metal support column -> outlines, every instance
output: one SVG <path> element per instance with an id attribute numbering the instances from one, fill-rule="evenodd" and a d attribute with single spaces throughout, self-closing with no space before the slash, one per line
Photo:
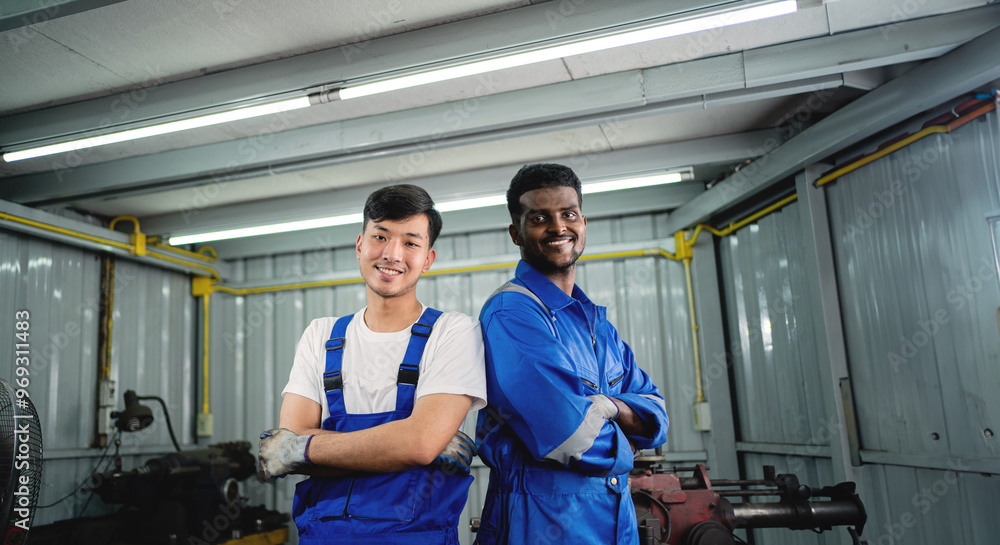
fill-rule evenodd
<path id="1" fill-rule="evenodd" d="M 708 464 L 714 476 L 740 475 L 736 451 L 736 440 L 731 397 L 726 341 L 724 334 L 724 324 L 714 238 L 706 233 L 700 237 L 694 248 L 694 257 L 691 261 L 696 314 L 699 326 L 699 347 L 694 348 L 701 351 L 703 385 L 705 394 L 711 410 L 711 431 L 704 433 Z"/>
<path id="2" fill-rule="evenodd" d="M 822 173 L 829 169 L 828 165 L 816 164 L 808 167 L 796 177 L 796 189 L 802 208 L 803 228 L 807 234 L 805 238 L 804 259 L 814 301 L 818 303 L 820 312 L 815 323 L 815 338 L 819 360 L 815 363 L 821 368 L 820 378 L 826 415 L 836 433 L 831 434 L 830 443 L 835 481 L 858 481 L 861 473 L 852 461 L 852 456 L 857 462 L 857 426 L 853 419 L 854 409 L 849 397 L 846 405 L 842 393 L 850 393 L 849 372 L 832 244 L 824 190 L 813 185 Z"/>

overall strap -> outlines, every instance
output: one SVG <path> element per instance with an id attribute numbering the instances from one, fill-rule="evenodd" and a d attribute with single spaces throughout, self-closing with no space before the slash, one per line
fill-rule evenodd
<path id="1" fill-rule="evenodd" d="M 338 318 L 332 330 L 330 339 L 325 342 L 326 356 L 326 365 L 323 377 L 323 383 L 326 394 L 331 417 L 336 414 L 344 414 L 342 365 L 346 333 L 348 325 L 353 317 L 353 314 Z"/>
<path id="2" fill-rule="evenodd" d="M 442 313 L 441 311 L 428 307 L 412 327 L 409 342 L 397 375 L 397 389 L 396 410 L 412 412 L 415 396 L 415 388 L 419 378 L 419 366 L 425 346 L 435 323 Z"/>
<path id="3" fill-rule="evenodd" d="M 496 296 L 503 292 L 507 292 L 511 291 L 523 294 L 529 297 L 542 306 L 546 314 L 551 314 L 550 310 L 537 295 L 527 288 L 518 284 L 508 281 L 495 290 L 486 300 L 487 302 Z"/>

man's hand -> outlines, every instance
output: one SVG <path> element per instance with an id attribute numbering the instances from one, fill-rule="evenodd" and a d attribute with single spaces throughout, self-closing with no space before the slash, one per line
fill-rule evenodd
<path id="1" fill-rule="evenodd" d="M 596 394 L 587 396 L 606 420 L 615 420 L 619 415 L 620 411 L 619 407 L 613 398 L 603 394 Z"/>
<path id="2" fill-rule="evenodd" d="M 471 470 L 470 468 L 472 459 L 476 454 L 476 448 L 474 442 L 465 434 L 460 429 L 442 451 L 431 465 L 440 466 L 449 474 L 455 474 L 468 475 Z"/>
<path id="3" fill-rule="evenodd" d="M 304 465 L 310 463 L 306 453 L 312 435 L 298 435 L 286 428 L 268 430 L 262 433 L 259 447 L 258 462 L 258 475 L 261 480 L 272 481 L 294 471 Z"/>

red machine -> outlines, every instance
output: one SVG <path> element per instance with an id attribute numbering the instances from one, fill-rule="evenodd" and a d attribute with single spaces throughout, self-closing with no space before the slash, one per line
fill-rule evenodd
<path id="1" fill-rule="evenodd" d="M 819 531 L 830 530 L 834 526 L 847 525 L 855 545 L 860 545 L 859 536 L 867 520 L 865 509 L 855 490 L 855 483 L 847 482 L 815 491 L 800 483 L 794 474 L 774 475 L 774 466 L 764 466 L 764 480 L 710 480 L 703 465 L 694 467 L 663 469 L 656 467 L 634 470 L 629 480 L 638 522 L 641 545 L 733 545 L 737 542 L 732 530 L 740 528 L 782 528 Z M 748 502 L 751 497 L 778 496 L 777 502 Z M 732 504 L 726 497 L 742 497 L 745 501 Z M 679 477 L 681 471 L 693 471 L 692 477 Z M 809 501 L 814 496 L 830 499 L 822 501 Z"/>

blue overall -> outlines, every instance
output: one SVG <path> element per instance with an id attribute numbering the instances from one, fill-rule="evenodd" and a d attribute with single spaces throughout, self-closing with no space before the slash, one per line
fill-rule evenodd
<path id="1" fill-rule="evenodd" d="M 394 473 L 376 473 L 329 479 L 312 477 L 297 485 L 293 505 L 293 516 L 297 525 L 300 544 L 352 544 L 365 543 L 423 545 L 458 544 L 457 523 L 467 498 L 467 493 L 472 477 L 450 473 L 439 467 L 425 466 Z M 412 412 L 421 356 L 433 326 L 441 312 L 428 307 L 411 329 L 411 336 L 397 376 L 397 398 L 395 411 L 369 414 L 349 414 L 345 409 L 341 368 L 347 327 L 353 315 L 338 318 L 326 345 L 326 366 L 323 379 L 331 416 L 322 423 L 323 429 L 341 432 L 357 431 L 408 417 Z"/>

